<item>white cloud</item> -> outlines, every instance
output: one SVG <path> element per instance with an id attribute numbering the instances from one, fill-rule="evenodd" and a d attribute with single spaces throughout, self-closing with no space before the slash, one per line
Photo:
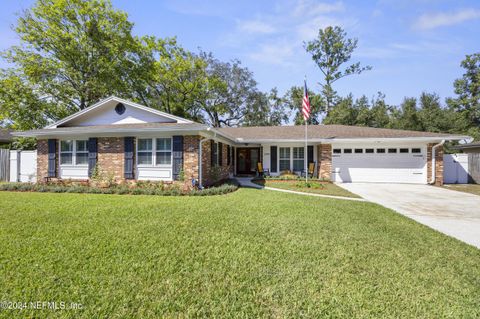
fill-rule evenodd
<path id="1" fill-rule="evenodd" d="M 294 48 L 288 41 L 284 40 L 279 42 L 264 44 L 260 46 L 260 50 L 259 50 L 248 55 L 253 60 L 260 62 L 279 65 L 285 66 L 292 65 L 290 60 L 294 55 Z"/>
<path id="2" fill-rule="evenodd" d="M 343 26 L 344 22 L 336 18 L 331 17 L 322 15 L 298 25 L 296 28 L 297 33 L 300 41 L 308 41 L 314 39 L 318 35 L 319 29 L 323 29 L 329 26 Z"/>
<path id="3" fill-rule="evenodd" d="M 238 21 L 237 24 L 237 29 L 242 32 L 245 32 L 255 34 L 270 34 L 275 32 L 276 28 L 272 25 L 268 23 L 258 20 L 250 20 L 248 21 Z"/>
<path id="4" fill-rule="evenodd" d="M 452 13 L 446 13 L 442 12 L 438 13 L 429 13 L 421 15 L 415 22 L 413 26 L 416 29 L 423 30 L 427 30 L 434 29 L 440 27 L 446 26 L 450 26 L 462 23 L 469 20 L 476 19 L 480 18 L 480 10 L 471 8 L 469 9 L 465 9 Z"/>
<path id="5" fill-rule="evenodd" d="M 337 12 L 341 12 L 345 10 L 345 7 L 342 1 L 331 3 L 321 2 L 319 3 L 314 1 L 306 0 L 300 0 L 296 5 L 295 9 L 293 12 L 294 16 L 298 17 L 302 16 L 306 17 Z"/>

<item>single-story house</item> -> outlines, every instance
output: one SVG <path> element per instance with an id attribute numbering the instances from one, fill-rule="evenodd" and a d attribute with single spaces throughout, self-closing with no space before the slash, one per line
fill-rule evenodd
<path id="1" fill-rule="evenodd" d="M 51 178 L 72 179 L 88 179 L 96 169 L 119 181 L 132 180 L 158 180 L 171 181 L 183 178 L 189 184 L 193 178 L 201 185 L 207 185 L 229 176 L 256 174 L 258 161 L 274 176 L 284 171 L 302 172 L 306 162 L 315 164 L 315 176 L 337 182 L 386 182 L 432 184 L 443 184 L 443 143 L 448 140 L 461 140 L 469 137 L 447 134 L 338 125 L 308 125 L 308 146 L 304 141 L 305 126 L 214 128 L 115 97 L 110 97 L 42 129 L 20 132 L 14 135 L 37 138 L 37 182 Z"/>

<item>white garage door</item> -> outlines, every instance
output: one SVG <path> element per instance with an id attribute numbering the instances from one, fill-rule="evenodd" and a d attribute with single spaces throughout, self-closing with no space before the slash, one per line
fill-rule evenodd
<path id="1" fill-rule="evenodd" d="M 421 147 L 416 148 L 408 147 L 383 147 L 381 148 L 334 148 L 332 156 L 332 179 L 337 182 L 383 182 L 406 183 L 414 183 L 427 184 L 426 158 L 425 148 Z"/>

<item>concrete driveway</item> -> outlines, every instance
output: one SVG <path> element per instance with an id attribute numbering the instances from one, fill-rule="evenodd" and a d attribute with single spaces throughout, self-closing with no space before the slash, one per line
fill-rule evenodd
<path id="1" fill-rule="evenodd" d="M 480 196 L 427 185 L 401 184 L 350 183 L 338 184 L 338 185 L 368 200 L 394 210 L 404 215 L 443 233 L 480 248 Z"/>

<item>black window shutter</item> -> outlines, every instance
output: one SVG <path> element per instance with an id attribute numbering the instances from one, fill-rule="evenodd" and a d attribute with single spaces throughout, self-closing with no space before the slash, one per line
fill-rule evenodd
<path id="1" fill-rule="evenodd" d="M 271 146 L 270 149 L 270 168 L 271 172 L 277 172 L 277 146 Z"/>
<path id="2" fill-rule="evenodd" d="M 307 148 L 307 153 L 308 153 L 307 157 L 308 161 L 307 163 L 313 163 L 314 161 L 314 146 L 310 145 Z"/>
<path id="3" fill-rule="evenodd" d="M 179 175 L 181 171 L 183 168 L 183 136 L 173 136 L 172 140 L 173 146 L 173 176 L 174 180 L 178 180 L 179 179 Z"/>
<path id="4" fill-rule="evenodd" d="M 218 144 L 218 165 L 221 166 L 223 165 L 223 145 L 220 141 Z"/>
<path id="5" fill-rule="evenodd" d="M 124 140 L 124 156 L 125 160 L 124 167 L 124 175 L 125 179 L 133 179 L 134 177 L 134 137 L 125 137 Z"/>
<path id="6" fill-rule="evenodd" d="M 215 148 L 215 144 L 214 140 L 211 140 L 210 144 L 211 152 L 211 167 L 215 166 L 215 152 L 216 154 Z"/>
<path id="7" fill-rule="evenodd" d="M 48 177 L 56 177 L 56 166 L 57 146 L 57 140 L 55 139 L 49 139 L 48 142 Z"/>
<path id="8" fill-rule="evenodd" d="M 89 138 L 88 143 L 88 176 L 91 177 L 96 165 L 97 161 L 97 138 Z"/>

